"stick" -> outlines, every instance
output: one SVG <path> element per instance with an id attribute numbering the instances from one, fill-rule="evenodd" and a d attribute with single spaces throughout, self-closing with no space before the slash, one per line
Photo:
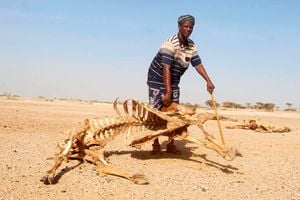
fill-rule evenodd
<path id="1" fill-rule="evenodd" d="M 213 94 L 211 94 L 211 97 L 214 108 L 215 113 L 217 121 L 220 134 L 221 138 L 222 144 L 225 145 L 225 142 L 223 134 L 221 127 L 221 125 L 218 114 L 217 109 L 217 108 Z"/>

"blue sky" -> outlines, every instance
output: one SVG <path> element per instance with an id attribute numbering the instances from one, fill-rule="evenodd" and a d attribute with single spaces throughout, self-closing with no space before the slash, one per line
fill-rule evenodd
<path id="1" fill-rule="evenodd" d="M 196 17 L 196 24 L 191 38 L 197 44 L 200 55 L 208 73 L 216 86 L 215 97 L 218 102 L 231 101 L 243 104 L 249 102 L 253 104 L 257 102 L 274 103 L 282 108 L 286 108 L 286 102 L 292 103 L 295 108 L 300 108 L 300 68 L 300 1 L 294 0 L 255 0 L 251 1 L 231 0 L 193 1 L 165 0 L 139 1 L 63 0 L 0 0 L 0 93 L 8 92 L 26 97 L 46 96 L 44 97 L 95 99 L 112 102 L 116 97 L 124 98 L 135 98 L 147 101 L 148 93 L 146 82 L 148 66 L 164 40 L 177 32 L 177 19 L 179 15 L 190 13 Z M 202 104 L 210 97 L 206 90 L 206 84 L 191 66 L 181 80 L 181 101 Z"/>

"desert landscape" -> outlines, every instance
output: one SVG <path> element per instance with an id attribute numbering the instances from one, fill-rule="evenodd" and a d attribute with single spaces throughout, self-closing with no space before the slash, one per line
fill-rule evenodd
<path id="1" fill-rule="evenodd" d="M 57 172 L 59 177 L 58 182 L 52 185 L 46 185 L 40 180 L 53 165 L 54 161 L 50 159 L 58 152 L 57 144 L 66 138 L 66 131 L 82 125 L 85 119 L 92 119 L 96 117 L 115 116 L 112 104 L 106 103 L 71 101 L 34 99 L 26 98 L 10 99 L 0 98 L 0 146 L 1 150 L 0 179 L 0 199 L 117 199 L 259 199 L 300 199 L 300 113 L 281 111 L 267 112 L 254 110 L 229 110 L 219 109 L 219 114 L 237 121 L 221 121 L 223 131 L 227 145 L 237 148 L 243 156 L 231 161 L 224 160 L 219 154 L 204 147 L 177 139 L 175 143 L 182 152 L 176 155 L 164 152 L 158 155 L 150 155 L 151 143 L 147 143 L 139 150 L 129 147 L 124 143 L 122 134 L 105 146 L 105 155 L 111 164 L 132 173 L 140 173 L 145 175 L 150 184 L 145 185 L 137 185 L 123 178 L 107 175 L 98 174 L 94 165 L 73 160 L 62 165 Z M 292 131 L 284 133 L 260 133 L 252 130 L 236 129 L 227 129 L 226 126 L 232 126 L 253 118 L 264 124 L 280 128 L 289 127 Z M 206 130 L 220 140 L 217 120 L 206 121 Z M 190 127 L 189 132 L 196 137 L 203 137 L 202 132 L 196 127 Z M 212 109 L 198 109 L 197 112 L 207 112 L 214 113 Z M 168 138 L 160 137 L 164 149 Z"/>

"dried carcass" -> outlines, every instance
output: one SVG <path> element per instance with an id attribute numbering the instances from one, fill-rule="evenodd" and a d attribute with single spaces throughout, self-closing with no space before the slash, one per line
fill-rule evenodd
<path id="1" fill-rule="evenodd" d="M 55 183 L 55 173 L 64 160 L 77 159 L 91 162 L 96 165 L 96 170 L 102 173 L 115 175 L 126 178 L 131 181 L 137 184 L 146 184 L 147 182 L 144 175 L 138 174 L 131 175 L 125 171 L 109 164 L 105 159 L 103 155 L 104 148 L 106 144 L 114 139 L 119 134 L 124 134 L 127 141 L 131 138 L 130 136 L 134 134 L 138 137 L 129 142 L 129 146 L 140 148 L 143 143 L 150 141 L 160 136 L 167 136 L 171 139 L 178 138 L 191 142 L 202 145 L 218 153 L 227 160 L 233 160 L 238 155 L 238 151 L 221 144 L 211 135 L 204 129 L 204 123 L 208 120 L 216 118 L 211 114 L 197 114 L 194 107 L 185 106 L 173 104 L 174 107 L 166 112 L 160 111 L 143 102 L 136 100 L 126 100 L 121 110 L 119 109 L 117 99 L 113 106 L 119 117 L 114 117 L 101 119 L 85 120 L 83 129 L 69 131 L 67 139 L 59 145 L 61 151 L 56 155 L 54 166 L 48 171 L 46 176 L 42 180 L 44 183 L 49 184 Z M 203 132 L 205 137 L 202 139 L 198 139 L 188 134 L 187 129 L 190 125 L 197 125 Z"/>

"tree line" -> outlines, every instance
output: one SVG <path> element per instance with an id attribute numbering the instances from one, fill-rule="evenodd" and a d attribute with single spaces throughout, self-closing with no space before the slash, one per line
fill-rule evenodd
<path id="1" fill-rule="evenodd" d="M 215 102 L 217 107 L 221 107 L 231 109 L 252 109 L 268 111 L 273 112 L 271 111 L 279 110 L 280 107 L 273 103 L 269 103 L 257 102 L 254 104 L 249 103 L 245 103 L 244 105 L 237 103 L 229 101 L 226 101 L 221 104 L 217 102 Z M 20 96 L 15 94 L 4 92 L 5 93 L 0 93 L 0 97 L 5 97 L 6 99 L 17 100 L 21 97 Z M 285 111 L 297 111 L 297 109 L 293 107 L 293 104 L 289 102 L 286 103 L 287 108 L 283 109 Z M 205 101 L 205 105 L 210 108 L 213 108 L 213 105 L 212 100 L 208 99 L 210 100 Z M 95 100 L 90 100 L 87 102 L 94 103 L 111 103 L 111 102 Z M 58 98 L 54 98 L 54 100 L 71 100 L 84 101 L 80 99 L 74 99 L 72 98 L 68 99 Z M 38 99 L 43 99 L 49 101 L 53 101 L 53 99 L 50 99 L 39 95 Z M 193 105 L 190 103 L 183 103 L 181 104 L 188 105 Z M 199 104 L 194 104 L 194 106 L 201 107 Z"/>
<path id="2" fill-rule="evenodd" d="M 256 102 L 256 104 L 247 103 L 244 105 L 237 103 L 229 101 L 226 101 L 221 104 L 217 102 L 215 102 L 217 107 L 220 107 L 232 109 L 252 109 L 263 110 L 267 111 L 272 112 L 276 110 L 279 110 L 279 106 L 275 106 L 277 105 L 273 103 L 270 103 Z M 287 104 L 286 102 L 287 108 L 283 110 L 285 111 L 297 111 L 297 109 L 292 107 L 293 104 L 288 102 Z M 205 100 L 205 105 L 211 108 L 213 108 L 213 104 L 212 100 L 207 100 L 206 102 Z"/>

